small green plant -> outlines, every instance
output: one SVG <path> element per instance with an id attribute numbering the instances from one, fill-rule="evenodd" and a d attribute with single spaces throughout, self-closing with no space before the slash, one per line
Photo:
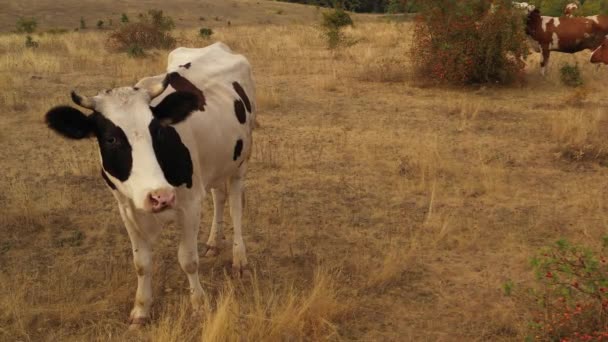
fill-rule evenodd
<path id="1" fill-rule="evenodd" d="M 586 247 L 574 245 L 564 240 L 557 241 L 554 245 L 542 250 L 540 254 L 531 261 L 536 275 L 537 283 L 533 288 L 528 289 L 526 303 L 533 303 L 532 311 L 531 334 L 539 340 L 558 341 L 573 341 L 600 340 L 608 339 L 608 264 L 605 254 L 608 238 L 604 237 L 602 252 L 595 253 Z M 505 286 L 505 292 L 511 292 L 513 287 L 512 282 L 509 286 Z"/>
<path id="2" fill-rule="evenodd" d="M 121 23 L 129 23 L 129 18 L 127 14 L 126 13 L 122 13 L 121 17 L 120 19 Z"/>
<path id="3" fill-rule="evenodd" d="M 17 20 L 16 27 L 16 31 L 19 33 L 26 33 L 30 34 L 34 32 L 36 30 L 37 26 L 37 21 L 33 18 L 29 18 L 21 17 Z"/>
<path id="4" fill-rule="evenodd" d="M 129 57 L 136 58 L 141 58 L 146 56 L 144 49 L 140 46 L 136 44 L 132 44 L 134 45 L 130 45 L 127 49 L 127 54 Z"/>
<path id="5" fill-rule="evenodd" d="M 211 37 L 213 34 L 213 30 L 209 28 L 201 28 L 199 31 L 199 35 L 203 38 L 207 39 Z"/>
<path id="6" fill-rule="evenodd" d="M 343 27 L 348 26 L 353 26 L 353 22 L 349 14 L 340 8 L 337 8 L 332 11 L 327 13 L 323 13 L 323 17 L 322 26 L 324 29 L 323 35 L 325 36 L 329 49 L 334 49 L 348 41 L 347 37 L 342 30 Z"/>
<path id="7" fill-rule="evenodd" d="M 98 29 L 102 29 L 104 24 L 104 21 L 102 20 L 98 20 L 97 24 L 96 25 Z"/>
<path id="8" fill-rule="evenodd" d="M 82 18 L 81 16 L 80 21 L 80 29 L 86 29 L 86 23 L 83 16 Z"/>
<path id="9" fill-rule="evenodd" d="M 26 36 L 25 47 L 28 48 L 37 48 L 39 45 L 39 43 L 33 40 L 33 38 L 29 35 Z"/>
<path id="10" fill-rule="evenodd" d="M 164 15 L 163 10 L 152 9 L 148 11 L 148 15 L 141 18 L 142 22 L 148 22 L 159 29 L 161 31 L 170 31 L 176 27 L 173 20 L 171 17 Z"/>
<path id="11" fill-rule="evenodd" d="M 583 81 L 578 64 L 572 65 L 567 63 L 560 68 L 560 78 L 562 83 L 567 86 L 573 87 L 577 87 L 583 85 Z"/>

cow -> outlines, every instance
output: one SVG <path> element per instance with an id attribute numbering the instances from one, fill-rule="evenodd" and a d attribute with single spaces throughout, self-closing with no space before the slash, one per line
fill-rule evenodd
<path id="1" fill-rule="evenodd" d="M 569 53 L 573 53 L 588 49 L 592 50 L 596 48 L 600 45 L 603 38 L 608 32 L 608 20 L 603 16 L 577 17 L 563 17 L 559 18 L 555 17 L 541 16 L 538 9 L 534 9 L 528 14 L 526 26 L 526 34 L 538 43 L 542 54 L 541 65 L 541 74 L 545 75 L 547 66 L 549 61 L 550 51 L 555 51 Z"/>
<path id="2" fill-rule="evenodd" d="M 590 62 L 594 64 L 602 63 L 604 64 L 608 64 L 608 36 L 607 34 L 602 42 L 592 53 L 590 58 Z"/>
<path id="3" fill-rule="evenodd" d="M 167 72 L 142 79 L 135 85 L 102 91 L 91 98 L 72 92 L 71 96 L 74 103 L 93 112 L 88 115 L 71 106 L 58 106 L 49 110 L 45 116 L 48 127 L 67 138 L 79 140 L 94 136 L 98 142 L 101 165 L 101 175 L 117 202 L 120 215 L 131 240 L 133 259 L 137 277 L 137 288 L 134 305 L 129 317 L 130 327 L 137 328 L 149 321 L 152 298 L 152 248 L 163 226 L 174 221 L 181 231 L 177 259 L 189 282 L 191 302 L 194 308 L 200 308 L 204 295 L 199 279 L 198 269 L 199 257 L 197 243 L 201 212 L 201 202 L 210 190 L 214 205 L 214 215 L 205 256 L 216 256 L 224 238 L 223 227 L 224 208 L 227 194 L 234 231 L 232 270 L 238 276 L 247 271 L 248 263 L 242 235 L 243 183 L 252 149 L 252 130 L 255 117 L 255 91 L 250 64 L 244 56 L 232 52 L 225 44 L 217 43 L 203 48 L 178 48 L 169 53 Z"/>
<path id="4" fill-rule="evenodd" d="M 579 6 L 577 3 L 570 3 L 566 5 L 564 9 L 564 16 L 567 17 L 573 17 L 576 11 L 578 10 Z"/>

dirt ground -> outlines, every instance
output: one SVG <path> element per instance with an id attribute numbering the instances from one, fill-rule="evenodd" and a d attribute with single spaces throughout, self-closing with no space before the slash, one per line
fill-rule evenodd
<path id="1" fill-rule="evenodd" d="M 139 78 L 164 71 L 168 51 L 157 51 L 143 60 L 105 50 L 106 31 L 71 32 L 61 35 L 34 36 L 40 47 L 26 50 L 23 35 L 0 35 L 0 206 L 0 339 L 10 341 L 155 340 L 159 341 L 208 340 L 261 340 L 474 341 L 522 340 L 526 333 L 526 310 L 501 292 L 504 281 L 525 282 L 533 278 L 528 261 L 539 249 L 562 237 L 595 247 L 607 230 L 606 104 L 603 81 L 608 75 L 607 69 L 588 65 L 588 51 L 573 56 L 554 53 L 548 77 L 539 76 L 538 53 L 529 57 L 525 84 L 511 87 L 442 88 L 425 85 L 412 78 L 409 67 L 410 23 L 394 23 L 368 17 L 347 32 L 356 44 L 330 51 L 312 22 L 321 15 L 311 8 L 309 23 L 247 23 L 217 27 L 211 40 L 198 39 L 196 30 L 187 25 L 174 32 L 182 46 L 202 46 L 221 40 L 251 61 L 257 85 L 260 127 L 254 132 L 254 149 L 247 178 L 247 202 L 244 218 L 244 238 L 256 278 L 239 281 L 229 278 L 229 253 L 200 262 L 203 286 L 208 292 L 208 307 L 204 316 L 191 318 L 187 301 L 187 282 L 177 263 L 177 229 L 168 226 L 155 250 L 153 323 L 141 332 L 127 332 L 126 322 L 137 285 L 129 241 L 112 198 L 99 174 L 100 168 L 95 141 L 66 141 L 50 131 L 43 123 L 43 114 L 54 105 L 68 104 L 71 88 L 88 95 L 105 88 L 134 84 Z M 578 60 L 586 85 L 575 90 L 559 82 L 559 66 Z M 210 199 L 205 203 L 200 242 L 205 242 L 213 213 Z M 261 1 L 267 14 L 276 3 Z"/>

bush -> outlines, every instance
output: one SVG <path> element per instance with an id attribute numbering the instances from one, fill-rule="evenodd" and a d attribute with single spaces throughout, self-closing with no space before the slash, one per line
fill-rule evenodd
<path id="1" fill-rule="evenodd" d="M 349 14 L 343 10 L 338 8 L 330 12 L 323 13 L 323 20 L 322 25 L 327 29 L 339 29 L 346 26 L 353 26 L 353 22 Z"/>
<path id="2" fill-rule="evenodd" d="M 175 38 L 171 36 L 169 32 L 174 26 L 173 20 L 170 17 L 164 16 L 162 11 L 158 10 L 150 10 L 147 15 L 139 14 L 139 22 L 134 23 L 128 22 L 121 26 L 110 34 L 106 45 L 112 50 L 120 51 L 139 56 L 142 55 L 137 52 L 130 52 L 133 48 L 136 51 L 140 49 L 144 50 L 152 48 L 165 49 L 170 49 L 175 47 L 176 42 Z"/>
<path id="3" fill-rule="evenodd" d="M 528 290 L 533 300 L 534 307 L 532 311 L 533 321 L 530 325 L 532 334 L 540 340 L 557 341 L 567 341 L 604 340 L 608 338 L 608 265 L 606 257 L 601 253 L 593 253 L 589 248 L 573 245 L 564 240 L 560 240 L 554 245 L 543 250 L 540 255 L 532 260 L 538 283 L 536 287 Z M 604 244 L 603 253 L 608 242 L 608 238 L 604 238 Z"/>
<path id="4" fill-rule="evenodd" d="M 27 18 L 21 17 L 17 20 L 16 27 L 16 31 L 19 33 L 26 33 L 30 34 L 34 32 L 36 30 L 37 26 L 37 21 L 33 18 Z"/>
<path id="5" fill-rule="evenodd" d="M 506 83 L 521 79 L 525 65 L 523 60 L 528 54 L 524 26 L 524 18 L 521 12 L 513 9 L 510 0 L 474 0 L 468 1 L 442 0 L 431 0 L 422 4 L 421 14 L 416 18 L 411 54 L 415 74 L 421 78 L 439 82 L 455 84 L 466 84 L 495 82 Z M 492 2 L 495 10 L 489 11 Z"/>
<path id="6" fill-rule="evenodd" d="M 120 23 L 127 23 L 129 22 L 129 18 L 126 13 L 122 13 L 120 21 L 122 22 Z"/>
<path id="7" fill-rule="evenodd" d="M 83 17 L 81 17 L 80 20 L 80 29 L 85 29 L 86 27 L 86 23 Z"/>
<path id="8" fill-rule="evenodd" d="M 579 67 L 577 63 L 573 66 L 567 63 L 560 68 L 560 78 L 562 83 L 567 86 L 573 87 L 577 87 L 583 85 L 583 82 Z"/>
<path id="9" fill-rule="evenodd" d="M 201 37 L 206 39 L 211 37 L 213 33 L 213 30 L 209 28 L 202 28 L 199 30 L 199 34 Z"/>
<path id="10" fill-rule="evenodd" d="M 104 21 L 102 20 L 98 20 L 97 24 L 97 28 L 100 29 L 102 29 L 104 24 Z"/>
<path id="11" fill-rule="evenodd" d="M 323 17 L 322 26 L 324 30 L 323 34 L 325 38 L 330 49 L 334 49 L 341 45 L 342 45 L 349 41 L 346 36 L 342 31 L 342 28 L 346 26 L 352 26 L 353 22 L 349 14 L 343 10 L 338 8 L 330 12 L 323 13 Z"/>
<path id="12" fill-rule="evenodd" d="M 126 52 L 129 57 L 136 58 L 141 58 L 146 56 L 144 49 L 140 46 L 136 44 L 135 44 L 128 47 Z"/>
<path id="13" fill-rule="evenodd" d="M 33 38 L 29 35 L 26 36 L 25 47 L 28 48 L 37 48 L 39 45 L 39 43 L 33 40 Z"/>

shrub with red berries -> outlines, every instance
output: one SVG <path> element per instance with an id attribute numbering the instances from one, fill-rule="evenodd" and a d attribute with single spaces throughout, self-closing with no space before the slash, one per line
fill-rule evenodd
<path id="1" fill-rule="evenodd" d="M 527 303 L 534 303 L 531 311 L 532 321 L 530 325 L 531 329 L 531 336 L 538 340 L 561 341 L 608 341 L 608 264 L 604 255 L 608 242 L 608 238 L 604 238 L 603 249 L 595 253 L 588 248 L 571 244 L 564 240 L 560 240 L 554 245 L 542 251 L 540 255 L 532 259 L 532 265 L 535 270 L 537 281 L 536 286 L 529 288 L 525 297 Z"/>
<path id="2" fill-rule="evenodd" d="M 430 0 L 421 3 L 421 10 L 416 22 L 411 50 L 414 72 L 422 79 L 435 81 L 439 83 L 464 84 L 496 82 L 505 83 L 523 79 L 524 59 L 528 53 L 524 26 L 525 14 L 520 10 L 514 9 L 510 0 Z"/>

